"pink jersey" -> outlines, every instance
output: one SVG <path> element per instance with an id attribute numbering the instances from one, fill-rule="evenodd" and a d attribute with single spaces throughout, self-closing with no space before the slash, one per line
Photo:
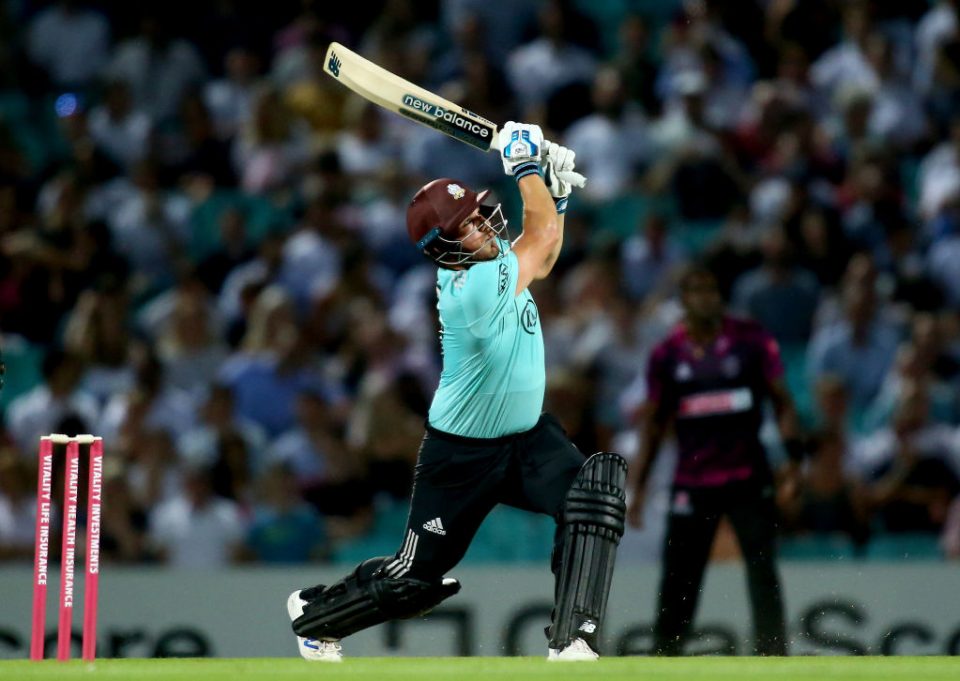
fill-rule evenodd
<path id="1" fill-rule="evenodd" d="M 647 382 L 649 399 L 659 402 L 661 416 L 673 416 L 678 443 L 679 455 L 674 484 L 691 487 L 712 487 L 757 476 L 769 476 L 769 467 L 758 435 L 763 416 L 763 403 L 769 397 L 769 384 L 783 376 L 783 367 L 777 343 L 758 323 L 725 316 L 719 334 L 710 345 L 701 348 L 691 341 L 683 324 L 678 325 L 653 351 L 648 365 Z"/>

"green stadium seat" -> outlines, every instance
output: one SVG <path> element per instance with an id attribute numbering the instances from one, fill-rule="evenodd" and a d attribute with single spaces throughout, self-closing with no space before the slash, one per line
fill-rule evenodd
<path id="1" fill-rule="evenodd" d="M 249 243 L 254 246 L 260 243 L 271 231 L 288 227 L 291 221 L 290 217 L 285 211 L 278 208 L 268 199 L 258 196 L 248 195 L 236 190 L 217 190 L 206 200 L 196 206 L 191 217 L 192 228 L 189 249 L 191 258 L 196 262 L 201 260 L 216 250 L 220 244 L 219 221 L 222 214 L 226 209 L 237 208 L 246 216 L 247 231 Z"/>
<path id="2" fill-rule="evenodd" d="M 904 157 L 900 159 L 899 169 L 900 171 L 900 179 L 907 205 L 908 210 L 912 212 L 916 211 L 918 205 L 920 189 L 918 180 L 921 162 L 917 157 Z"/>
<path id="3" fill-rule="evenodd" d="M 337 545 L 334 551 L 334 561 L 339 564 L 352 566 L 371 557 L 392 555 L 402 543 L 407 518 L 408 502 L 392 500 L 376 507 L 372 529 L 365 535 L 347 540 Z"/>
<path id="4" fill-rule="evenodd" d="M 467 564 L 511 563 L 524 562 L 549 562 L 552 546 L 555 524 L 552 518 L 500 505 L 492 511 L 481 525 L 462 563 Z M 340 544 L 334 552 L 336 563 L 351 566 L 373 556 L 392 555 L 400 545 L 406 525 L 408 505 L 406 501 L 396 501 L 377 509 L 372 529 L 366 535 L 348 540 Z"/>
<path id="5" fill-rule="evenodd" d="M 3 355 L 6 368 L 4 387 L 0 394 L 0 412 L 5 413 L 8 406 L 15 398 L 33 389 L 42 382 L 42 365 L 44 354 L 43 348 L 33 344 L 18 336 L 11 336 L 4 339 Z"/>
<path id="6" fill-rule="evenodd" d="M 786 383 L 793 397 L 801 422 L 807 426 L 812 426 L 815 422 L 815 406 L 811 387 L 808 382 L 806 372 L 806 346 L 798 344 L 781 345 L 781 355 L 784 365 Z"/>
<path id="7" fill-rule="evenodd" d="M 30 116 L 30 102 L 28 98 L 20 92 L 13 90 L 0 91 L 0 119 L 8 122 L 16 122 L 29 120 Z"/>
<path id="8" fill-rule="evenodd" d="M 656 211 L 662 212 L 669 218 L 675 214 L 675 208 L 671 197 L 656 197 L 638 193 L 631 193 L 596 205 L 582 207 L 592 216 L 594 245 L 607 242 L 612 238 L 617 241 L 622 241 L 636 233 L 649 213 Z M 580 210 L 580 206 L 575 204 L 571 210 Z"/>
<path id="9" fill-rule="evenodd" d="M 479 529 L 463 561 L 466 564 L 532 562 L 549 561 L 552 546 L 555 524 L 551 518 L 504 506 L 499 506 L 490 513 Z"/>
<path id="10" fill-rule="evenodd" d="M 843 560 L 850 560 L 857 557 L 854 545 L 847 535 L 833 534 L 815 534 L 811 535 L 785 537 L 781 539 L 778 550 L 779 557 L 791 561 Z"/>
<path id="11" fill-rule="evenodd" d="M 883 534 L 873 537 L 868 544 L 866 550 L 866 557 L 871 560 L 895 561 L 908 560 L 943 560 L 943 554 L 939 545 L 938 536 L 934 534 L 922 533 L 897 533 L 895 534 Z"/>
<path id="12" fill-rule="evenodd" d="M 680 221 L 671 231 L 673 235 L 683 246 L 686 252 L 693 256 L 702 253 L 721 231 L 724 220 L 715 220 Z"/>

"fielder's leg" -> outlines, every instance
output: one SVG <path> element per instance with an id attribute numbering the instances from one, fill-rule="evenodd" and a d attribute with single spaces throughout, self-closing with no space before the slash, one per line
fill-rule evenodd
<path id="1" fill-rule="evenodd" d="M 595 659 L 599 644 L 599 630 L 604 617 L 611 584 L 617 547 L 624 531 L 626 463 L 620 455 L 613 453 L 598 453 L 589 458 L 582 466 L 567 494 L 562 513 L 562 539 L 557 558 L 557 591 L 554 621 L 551 628 L 550 649 L 561 652 L 552 659 Z M 581 656 L 573 648 L 580 645 L 578 638 L 589 645 L 590 650 L 583 649 Z"/>
<path id="2" fill-rule="evenodd" d="M 772 484 L 755 491 L 747 491 L 730 502 L 729 515 L 746 563 L 746 570 L 755 634 L 755 652 L 760 655 L 788 655 L 784 611 L 780 582 L 776 562 L 776 532 L 778 513 L 774 502 Z"/>
<path id="3" fill-rule="evenodd" d="M 659 589 L 656 621 L 654 627 L 654 654 L 668 656 L 682 655 L 699 600 L 700 587 L 720 517 L 717 511 L 702 501 L 702 495 L 692 494 L 689 490 L 673 490 L 662 559 L 662 573 Z"/>

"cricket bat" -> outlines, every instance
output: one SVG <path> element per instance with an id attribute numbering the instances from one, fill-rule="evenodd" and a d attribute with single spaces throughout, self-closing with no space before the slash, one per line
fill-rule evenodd
<path id="1" fill-rule="evenodd" d="M 485 152 L 499 151 L 498 125 L 466 109 L 408 81 L 386 70 L 338 43 L 333 41 L 328 48 L 324 64 L 324 71 L 365 99 Z M 558 173 L 562 179 L 578 187 L 584 186 L 587 178 L 576 172 Z"/>

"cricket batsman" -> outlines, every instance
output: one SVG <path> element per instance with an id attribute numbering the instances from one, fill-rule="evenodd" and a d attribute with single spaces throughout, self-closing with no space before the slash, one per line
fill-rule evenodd
<path id="1" fill-rule="evenodd" d="M 555 577 L 555 604 L 548 635 L 550 661 L 596 660 L 617 548 L 624 530 L 626 462 L 616 453 L 598 453 L 586 458 L 569 439 L 555 418 L 542 412 L 545 384 L 544 344 L 536 304 L 527 286 L 549 275 L 562 247 L 565 209 L 572 186 L 558 176 L 574 168 L 575 152 L 555 144 L 545 144 L 540 126 L 508 122 L 499 133 L 503 171 L 515 179 L 523 202 L 522 235 L 512 242 L 500 206 L 484 206 L 488 191 L 477 192 L 453 179 L 436 179 L 418 190 L 407 210 L 407 228 L 412 243 L 439 266 L 437 284 L 443 367 L 420 448 L 406 530 L 396 554 L 365 560 L 339 582 L 293 591 L 286 604 L 301 655 L 308 660 L 341 661 L 341 638 L 385 621 L 420 616 L 459 591 L 460 582 L 445 575 L 462 559 L 485 516 L 499 503 L 555 517 L 557 522 L 552 567 Z"/>

